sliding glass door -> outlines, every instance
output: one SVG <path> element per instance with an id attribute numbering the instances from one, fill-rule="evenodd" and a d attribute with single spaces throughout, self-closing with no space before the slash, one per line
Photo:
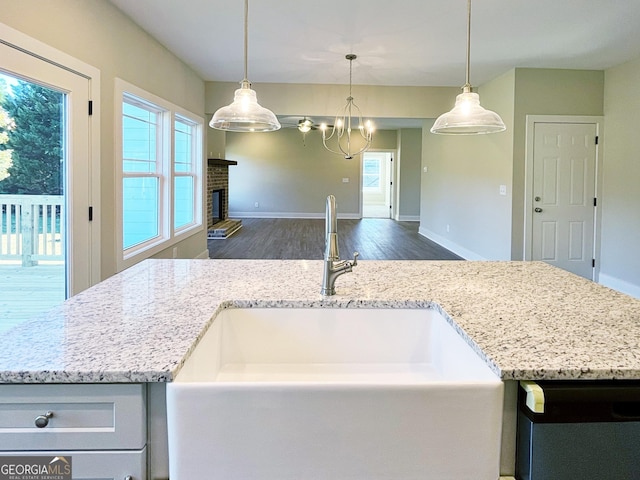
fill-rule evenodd
<path id="1" fill-rule="evenodd" d="M 0 332 L 48 310 L 69 296 L 89 286 L 91 277 L 89 198 L 89 114 L 88 109 L 89 79 L 9 45 L 0 44 Z"/>

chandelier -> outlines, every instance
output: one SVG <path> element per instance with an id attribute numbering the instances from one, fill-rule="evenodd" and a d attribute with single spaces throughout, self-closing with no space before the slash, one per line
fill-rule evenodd
<path id="1" fill-rule="evenodd" d="M 329 127 L 326 123 L 321 124 L 322 138 L 324 147 L 329 151 L 335 154 L 342 155 L 346 159 L 351 159 L 356 155 L 363 153 L 370 148 L 372 140 L 372 136 L 375 129 L 373 123 L 369 120 L 363 123 L 363 118 L 360 109 L 355 103 L 352 94 L 352 62 L 358 57 L 354 54 L 349 54 L 345 57 L 349 62 L 349 94 L 346 105 L 340 109 L 335 119 L 333 126 Z M 352 127 L 357 122 L 358 137 L 352 139 Z M 328 147 L 328 144 L 333 138 L 335 143 L 335 148 Z"/>

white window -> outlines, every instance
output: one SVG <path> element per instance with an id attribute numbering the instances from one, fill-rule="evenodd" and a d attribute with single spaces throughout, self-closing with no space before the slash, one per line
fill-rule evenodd
<path id="1" fill-rule="evenodd" d="M 202 227 L 202 141 L 203 119 L 123 81 L 117 80 L 116 99 L 120 121 L 117 148 L 121 156 L 120 167 L 119 218 L 118 223 L 121 228 L 119 235 L 120 254 L 118 260 L 120 270 L 169 247 Z"/>
<path id="2" fill-rule="evenodd" d="M 194 154 L 198 147 L 198 124 L 189 119 L 177 115 L 174 122 L 174 229 L 178 231 L 194 225 L 196 212 L 194 202 L 196 198 L 195 191 L 198 180 L 197 170 L 198 160 Z"/>
<path id="3" fill-rule="evenodd" d="M 161 225 L 160 208 L 162 204 L 163 158 L 161 146 L 161 120 L 165 113 L 154 106 L 142 104 L 135 98 L 125 94 L 123 99 L 122 110 L 122 210 L 123 246 L 125 251 L 158 239 L 161 235 Z"/>
<path id="4" fill-rule="evenodd" d="M 363 190 L 368 191 L 381 191 L 381 163 L 379 158 L 365 158 L 363 160 Z"/>

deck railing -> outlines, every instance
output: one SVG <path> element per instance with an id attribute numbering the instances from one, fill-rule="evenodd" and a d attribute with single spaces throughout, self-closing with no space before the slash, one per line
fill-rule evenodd
<path id="1" fill-rule="evenodd" d="M 64 197 L 53 195 L 0 195 L 0 260 L 20 260 L 23 266 L 32 266 L 37 264 L 39 260 L 45 260 L 64 261 L 64 214 Z"/>

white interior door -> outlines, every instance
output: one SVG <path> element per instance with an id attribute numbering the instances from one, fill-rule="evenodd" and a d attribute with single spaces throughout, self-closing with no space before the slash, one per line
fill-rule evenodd
<path id="1" fill-rule="evenodd" d="M 532 259 L 544 261 L 587 278 L 593 279 L 596 170 L 596 124 L 536 123 L 534 127 L 533 152 L 532 225 Z"/>
<path id="2" fill-rule="evenodd" d="M 90 286 L 92 281 L 91 223 L 89 217 L 91 178 L 90 122 L 88 105 L 90 89 L 89 79 L 67 69 L 19 49 L 0 43 L 0 70 L 7 74 L 48 88 L 60 92 L 64 97 L 62 137 L 62 170 L 64 189 L 64 213 L 61 217 L 64 227 L 65 276 L 66 296 L 70 296 Z"/>

